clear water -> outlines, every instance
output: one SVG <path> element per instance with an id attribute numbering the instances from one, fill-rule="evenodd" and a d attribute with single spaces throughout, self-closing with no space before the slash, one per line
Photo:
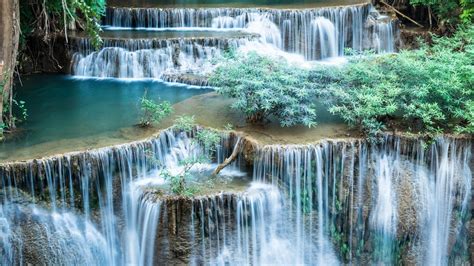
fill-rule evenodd
<path id="1" fill-rule="evenodd" d="M 196 95 L 211 91 L 210 90 L 149 80 L 132 81 L 112 79 L 76 79 L 69 76 L 59 75 L 33 75 L 22 78 L 23 87 L 16 83 L 16 99 L 25 101 L 29 116 L 27 121 L 19 125 L 24 132 L 17 134 L 16 138 L 0 145 L 0 155 L 8 157 L 10 151 L 46 142 L 67 139 L 86 137 L 117 131 L 122 128 L 134 126 L 138 121 L 140 114 L 139 100 L 144 94 L 146 90 L 149 99 L 168 101 L 172 103 L 176 103 Z"/>

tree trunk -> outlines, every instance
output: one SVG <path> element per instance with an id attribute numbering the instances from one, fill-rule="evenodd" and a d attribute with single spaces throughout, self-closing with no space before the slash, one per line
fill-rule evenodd
<path id="1" fill-rule="evenodd" d="M 2 87 L 0 103 L 0 125 L 5 125 L 11 128 L 15 127 L 12 117 L 12 110 L 11 105 L 13 101 L 12 84 L 13 86 L 13 76 L 16 64 L 20 31 L 20 23 L 19 0 L 6 0 L 0 2 L 0 12 L 1 16 L 0 21 L 0 73 L 1 75 L 0 80 Z M 10 106 L 8 114 L 4 114 L 5 104 L 9 104 Z M 3 130 L 0 130 L 0 139 L 3 138 Z"/>

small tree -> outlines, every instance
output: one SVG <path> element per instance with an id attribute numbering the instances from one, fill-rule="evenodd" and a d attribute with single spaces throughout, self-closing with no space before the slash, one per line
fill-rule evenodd
<path id="1" fill-rule="evenodd" d="M 314 84 L 309 82 L 308 77 L 308 71 L 290 65 L 283 59 L 274 59 L 258 55 L 257 53 L 230 55 L 217 68 L 211 76 L 210 83 L 214 86 L 218 88 L 218 92 L 236 99 L 231 107 L 243 112 L 250 123 L 260 122 L 272 116 L 278 119 L 282 126 L 291 126 L 301 124 L 311 127 L 316 125 L 316 107 L 314 103 L 316 92 Z"/>
<path id="2" fill-rule="evenodd" d="M 173 112 L 173 109 L 171 105 L 168 101 L 164 101 L 160 103 L 158 103 L 152 100 L 147 98 L 146 91 L 144 95 L 140 100 L 140 106 L 142 113 L 140 120 L 140 125 L 143 127 L 149 127 L 154 123 L 158 123 L 162 121 L 162 120 Z"/>

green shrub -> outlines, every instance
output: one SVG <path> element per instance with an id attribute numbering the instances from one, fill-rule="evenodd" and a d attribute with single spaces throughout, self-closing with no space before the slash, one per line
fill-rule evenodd
<path id="1" fill-rule="evenodd" d="M 194 155 L 192 152 L 189 157 L 179 161 L 179 164 L 182 168 L 180 172 L 176 173 L 172 173 L 166 169 L 162 171 L 162 175 L 166 180 L 170 182 L 170 188 L 172 193 L 182 196 L 192 196 L 196 189 L 188 185 L 188 181 L 192 176 L 192 168 L 196 165 L 202 163 L 209 163 L 217 148 L 221 139 L 219 133 L 212 129 L 201 128 L 197 130 L 194 141 L 190 144 L 195 147 L 199 146 L 205 149 L 200 155 Z M 184 122 L 194 121 L 194 117 L 184 116 L 178 118 L 179 122 Z M 188 127 L 190 123 L 184 123 L 185 127 L 181 127 L 181 129 L 187 128 L 191 130 L 195 127 L 194 126 Z M 174 127 L 180 128 L 179 124 Z"/>
<path id="2" fill-rule="evenodd" d="M 329 104 L 329 110 L 333 113 L 339 115 L 351 125 L 359 126 L 370 133 L 375 133 L 385 128 L 387 122 L 397 120 L 402 124 L 404 130 L 435 134 L 441 132 L 473 133 L 473 109 L 472 105 L 474 93 L 474 27 L 470 26 L 461 30 L 451 38 L 442 37 L 434 39 L 434 45 L 430 47 L 425 46 L 415 51 L 403 51 L 396 55 L 374 56 L 360 56 L 354 58 L 336 74 L 339 79 L 328 84 Z"/>
<path id="3" fill-rule="evenodd" d="M 169 181 L 170 185 L 170 189 L 173 194 L 181 196 L 191 196 L 195 193 L 195 189 L 187 185 L 187 180 L 192 177 L 191 169 L 197 164 L 205 162 L 203 158 L 199 157 L 200 158 L 191 158 L 179 161 L 179 163 L 182 168 L 182 171 L 178 173 L 172 173 L 168 170 L 162 170 L 161 174 L 165 180 Z"/>
<path id="4" fill-rule="evenodd" d="M 316 125 L 316 118 L 315 101 L 313 83 L 309 83 L 308 72 L 296 67 L 290 65 L 284 60 L 275 60 L 252 53 L 246 55 L 238 53 L 227 57 L 212 75 L 210 79 L 210 83 L 217 88 L 219 93 L 236 99 L 231 108 L 239 110 L 245 114 L 248 122 L 254 123 L 263 121 L 271 116 L 275 117 L 282 126 L 290 126 L 301 124 L 311 127 Z"/>
<path id="5" fill-rule="evenodd" d="M 236 99 L 232 107 L 244 113 L 251 123 L 270 116 L 276 117 L 283 127 L 300 124 L 311 126 L 316 124 L 315 100 L 319 96 L 319 102 L 324 102 L 330 112 L 341 117 L 348 125 L 359 128 L 371 137 L 384 130 L 395 129 L 431 135 L 442 133 L 474 133 L 474 25 L 462 25 L 452 37 L 433 37 L 433 46 L 422 45 L 420 49 L 411 51 L 402 51 L 398 54 L 376 55 L 369 53 L 359 53 L 351 56 L 348 63 L 341 67 L 317 66 L 308 71 L 291 66 L 283 60 L 275 60 L 254 54 L 244 55 L 235 54 L 227 58 L 224 66 L 218 67 L 211 80 L 221 93 Z"/>
<path id="6" fill-rule="evenodd" d="M 196 136 L 197 141 L 204 147 L 206 151 L 210 152 L 214 152 L 219 144 L 221 138 L 219 132 L 216 131 L 212 129 L 202 129 L 197 131 Z"/>
<path id="7" fill-rule="evenodd" d="M 100 21 L 105 14 L 106 4 L 106 0 L 50 0 L 46 1 L 38 0 L 20 0 L 21 44 L 24 44 L 27 37 L 33 33 L 44 36 L 45 40 L 53 36 L 54 31 L 65 31 L 69 23 L 76 22 L 79 27 L 83 29 L 91 40 L 92 45 L 97 48 L 102 44 L 102 40 L 99 34 L 101 32 Z M 67 32 L 62 32 L 66 34 Z"/>
<path id="8" fill-rule="evenodd" d="M 473 22 L 474 16 L 474 0 L 410 0 L 409 3 L 414 6 L 423 6 L 431 9 L 436 20 L 439 26 L 440 25 L 455 26 L 459 23 L 466 23 Z"/>
<path id="9" fill-rule="evenodd" d="M 188 132 L 192 130 L 196 125 L 195 118 L 195 116 L 191 116 L 181 115 L 183 116 L 179 116 L 174 122 L 174 127 L 179 130 Z"/>
<path id="10" fill-rule="evenodd" d="M 173 112 L 173 109 L 170 102 L 164 101 L 159 103 L 147 98 L 146 93 L 140 100 L 140 106 L 142 113 L 140 120 L 140 124 L 142 127 L 146 127 L 150 126 L 154 123 L 158 123 L 162 121 L 162 120 Z"/>

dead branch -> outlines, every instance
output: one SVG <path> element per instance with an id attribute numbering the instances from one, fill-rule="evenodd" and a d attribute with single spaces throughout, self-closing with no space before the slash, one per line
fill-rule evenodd
<path id="1" fill-rule="evenodd" d="M 389 7 L 395 12 L 401 16 L 405 18 L 415 24 L 420 27 L 423 27 L 423 25 L 422 25 L 411 18 L 407 16 L 399 11 L 394 7 L 391 5 L 387 3 L 382 0 L 380 0 L 381 3 Z"/>
<path id="2" fill-rule="evenodd" d="M 213 176 L 217 176 L 222 170 L 235 160 L 240 152 L 241 148 L 241 143 L 242 141 L 240 137 L 234 147 L 232 154 L 226 159 L 225 158 L 224 162 L 219 165 L 218 166 L 214 171 L 212 174 Z"/>

